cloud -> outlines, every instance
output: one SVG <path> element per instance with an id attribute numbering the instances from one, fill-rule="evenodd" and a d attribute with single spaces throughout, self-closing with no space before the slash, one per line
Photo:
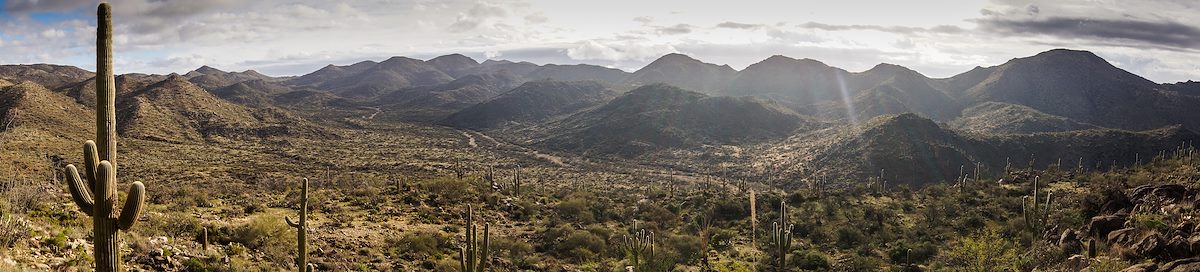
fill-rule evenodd
<path id="1" fill-rule="evenodd" d="M 898 26 L 864 25 L 841 25 L 827 24 L 815 22 L 809 22 L 797 25 L 798 27 L 828 31 L 870 30 L 884 32 L 902 34 L 927 33 L 958 33 L 964 31 L 961 27 L 946 25 L 941 25 L 930 28 Z"/>
<path id="2" fill-rule="evenodd" d="M 678 52 L 673 45 L 659 45 L 636 43 L 632 42 L 608 44 L 601 43 L 594 40 L 589 40 L 578 43 L 576 46 L 566 49 L 566 54 L 570 59 L 577 60 L 592 60 L 618 62 L 627 61 L 643 61 L 659 57 L 668 53 Z"/>
<path id="3" fill-rule="evenodd" d="M 648 24 L 654 21 L 654 18 L 649 16 L 639 16 L 641 17 L 637 17 L 633 18 L 633 21 L 644 24 Z"/>
<path id="4" fill-rule="evenodd" d="M 527 23 L 534 24 L 539 24 L 547 22 L 549 20 L 548 18 L 544 13 L 540 12 L 535 12 L 537 13 L 530 14 L 524 17 L 524 19 Z"/>
<path id="5" fill-rule="evenodd" d="M 758 29 L 764 26 L 760 24 L 750 24 L 727 21 L 721 23 L 716 26 L 719 28 L 744 29 Z"/>
<path id="6" fill-rule="evenodd" d="M 456 16 L 456 20 L 448 28 L 449 31 L 454 32 L 464 32 L 474 30 L 483 24 L 488 20 L 492 18 L 500 18 L 508 16 L 508 11 L 504 8 L 493 4 L 480 2 L 476 4 L 465 13 L 460 13 Z"/>
<path id="7" fill-rule="evenodd" d="M 1018 35 L 1039 34 L 1074 39 L 1088 39 L 1101 41 L 1108 40 L 1119 40 L 1156 45 L 1161 45 L 1183 49 L 1200 49 L 1200 27 L 1173 22 L 1154 22 L 1130 20 L 1056 17 L 1040 19 L 1005 19 L 993 17 L 977 21 L 983 29 L 1009 35 Z"/>
<path id="8" fill-rule="evenodd" d="M 4 4 L 4 10 L 9 13 L 18 14 L 25 14 L 33 12 L 51 12 L 68 11 L 82 8 L 91 5 L 95 5 L 97 1 L 91 0 L 7 0 Z"/>
<path id="9" fill-rule="evenodd" d="M 677 25 L 663 27 L 659 27 L 655 30 L 660 34 L 673 35 L 687 34 L 693 31 L 694 26 L 687 24 L 675 24 Z"/>
<path id="10" fill-rule="evenodd" d="M 65 37 L 66 33 L 62 30 L 58 29 L 48 29 L 41 32 L 41 37 L 49 39 L 60 38 Z"/>

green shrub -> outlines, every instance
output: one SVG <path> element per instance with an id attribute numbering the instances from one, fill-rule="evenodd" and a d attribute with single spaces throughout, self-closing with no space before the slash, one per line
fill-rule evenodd
<path id="1" fill-rule="evenodd" d="M 603 239 L 593 233 L 585 231 L 573 231 L 564 239 L 555 246 L 555 252 L 566 253 L 566 257 L 570 257 L 580 261 L 592 260 L 597 254 L 601 254 L 605 252 L 605 244 Z"/>
<path id="2" fill-rule="evenodd" d="M 242 225 L 238 226 L 232 230 L 230 240 L 244 245 L 248 248 L 262 253 L 270 260 L 277 264 L 286 264 L 291 263 L 293 258 L 296 244 L 294 229 L 287 226 L 281 218 L 273 216 L 259 216 Z"/>
<path id="3" fill-rule="evenodd" d="M 830 269 L 831 265 L 827 256 L 820 252 L 808 250 L 806 251 L 796 252 L 792 254 L 792 257 L 788 260 L 790 266 L 806 270 L 810 270 L 825 271 Z"/>
<path id="4" fill-rule="evenodd" d="M 416 231 L 404 235 L 399 238 L 389 238 L 385 240 L 389 253 L 396 255 L 403 255 L 407 259 L 422 259 L 428 257 L 439 257 L 443 255 L 442 248 L 451 248 L 450 239 L 438 232 L 430 231 Z"/>
<path id="5" fill-rule="evenodd" d="M 994 230 L 988 230 L 971 236 L 965 237 L 952 247 L 938 256 L 938 265 L 951 268 L 962 269 L 962 271 L 1018 271 L 1020 263 L 1015 243 L 1003 237 Z"/>

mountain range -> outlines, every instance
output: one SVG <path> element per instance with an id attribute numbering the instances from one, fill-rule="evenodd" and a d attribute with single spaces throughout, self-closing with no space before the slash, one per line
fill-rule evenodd
<path id="1" fill-rule="evenodd" d="M 125 136 L 168 142 L 218 140 L 222 138 L 335 137 L 329 128 L 360 122 L 326 122 L 317 119 L 350 120 L 442 126 L 475 131 L 538 150 L 584 157 L 662 162 L 667 156 L 681 166 L 719 152 L 724 160 L 747 160 L 764 172 L 767 165 L 791 168 L 795 179 L 811 179 L 817 175 L 848 178 L 868 176 L 882 168 L 901 181 L 956 179 L 960 166 L 978 164 L 993 171 L 1017 163 L 1046 166 L 1050 158 L 1087 163 L 1126 163 L 1137 154 L 1148 154 L 1197 138 L 1190 130 L 1200 125 L 1200 82 L 1156 83 L 1119 68 L 1088 51 L 1056 49 L 989 67 L 979 67 L 948 78 L 932 78 L 898 65 L 880 64 L 866 71 L 852 72 L 814 60 L 775 55 L 740 70 L 675 53 L 666 55 L 633 72 L 585 64 L 562 65 L 496 60 L 478 61 L 457 53 L 424 60 L 402 57 L 330 66 L 297 77 L 270 77 L 254 71 L 229 72 L 205 66 L 181 75 L 124 74 L 117 77 L 120 132 Z M 33 104 L 60 105 L 63 111 L 90 111 L 94 100 L 94 74 L 76 67 L 39 64 L 35 65 L 0 65 L 0 82 L 6 98 L 0 109 L 15 126 L 38 122 L 51 126 L 70 126 L 63 113 Z"/>

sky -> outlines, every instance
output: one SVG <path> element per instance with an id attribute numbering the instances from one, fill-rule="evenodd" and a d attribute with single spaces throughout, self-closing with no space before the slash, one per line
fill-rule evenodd
<path id="1" fill-rule="evenodd" d="M 401 55 L 423 59 L 457 52 L 479 60 L 496 59 L 562 64 L 587 63 L 634 71 L 666 53 L 683 53 L 706 62 L 724 64 L 740 69 L 774 55 L 814 59 L 851 71 L 863 71 L 883 62 L 905 66 L 932 77 L 949 77 L 977 66 L 991 66 L 1059 47 L 1092 51 L 1119 67 L 1160 83 L 1200 79 L 1200 0 L 1066 0 L 1048 1 L 1026 0 L 774 0 L 707 1 L 703 0 L 362 0 L 351 1 L 304 0 L 111 0 L 114 11 L 115 70 L 119 73 L 182 73 L 207 65 L 229 71 L 254 70 L 274 76 L 301 75 L 330 64 L 343 65 Z M 95 0 L 0 0 L 0 64 L 50 63 L 72 65 L 94 71 Z"/>

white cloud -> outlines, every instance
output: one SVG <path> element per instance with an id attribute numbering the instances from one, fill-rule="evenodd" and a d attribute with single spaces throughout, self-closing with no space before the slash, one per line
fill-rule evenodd
<path id="1" fill-rule="evenodd" d="M 41 37 L 49 39 L 60 38 L 64 37 L 67 35 L 66 34 L 63 30 L 59 29 L 48 29 L 41 32 Z"/>

